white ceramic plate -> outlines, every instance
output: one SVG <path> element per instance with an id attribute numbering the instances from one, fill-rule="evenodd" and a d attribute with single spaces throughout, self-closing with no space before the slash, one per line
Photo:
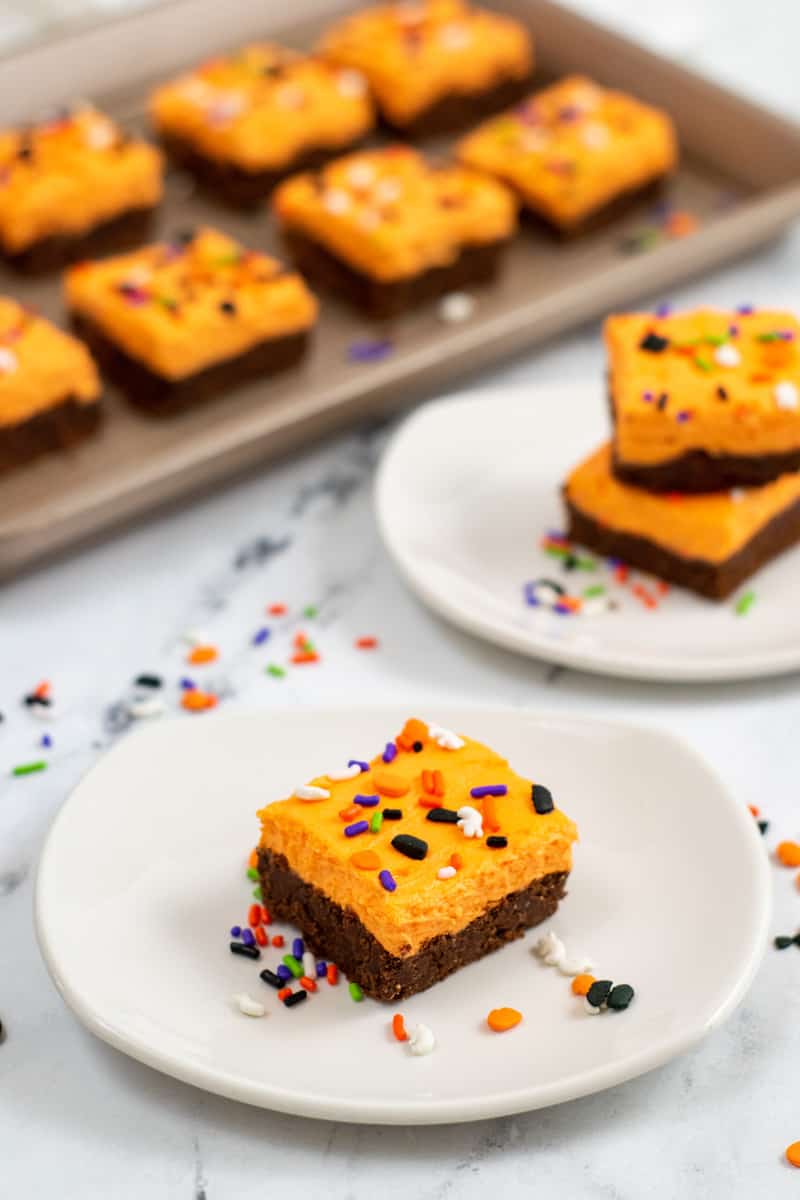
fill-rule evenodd
<path id="1" fill-rule="evenodd" d="M 757 600 L 746 616 L 736 616 L 733 600 L 719 605 L 674 588 L 655 610 L 645 608 L 629 589 L 610 584 L 620 608 L 600 615 L 566 617 L 524 604 L 523 583 L 542 577 L 554 578 L 574 590 L 612 580 L 603 562 L 597 573 L 563 573 L 559 563 L 539 549 L 540 538 L 548 530 L 565 528 L 559 488 L 570 468 L 608 437 L 607 404 L 598 385 L 543 385 L 526 391 L 495 389 L 427 404 L 405 422 L 387 448 L 376 483 L 377 518 L 387 547 L 411 587 L 437 612 L 468 631 L 518 652 L 593 672 L 664 681 L 704 681 L 751 678 L 800 668 L 800 550 L 791 551 L 759 572 L 739 593 L 754 588 Z"/>
<path id="2" fill-rule="evenodd" d="M 766 943 L 769 899 L 765 856 L 750 814 L 685 744 L 663 734 L 621 725 L 503 711 L 447 710 L 419 715 L 479 736 L 509 756 L 517 768 L 546 782 L 582 831 L 568 896 L 551 922 L 571 950 L 590 953 L 602 975 L 633 984 L 638 996 L 626 1013 L 586 1015 L 563 976 L 534 957 L 532 934 L 401 1005 L 408 1025 L 428 1023 L 439 1042 L 431 1057 L 415 1058 L 389 1035 L 392 1007 L 350 999 L 346 986 L 323 986 L 302 1007 L 287 1011 L 257 976 L 263 965 L 276 965 L 280 951 L 269 950 L 258 964 L 228 953 L 228 927 L 245 919 L 252 885 L 243 878 L 244 861 L 258 834 L 255 809 L 341 758 L 372 756 L 401 726 L 408 712 L 363 710 L 292 712 L 195 718 L 153 725 L 126 738 L 80 784 L 54 822 L 41 859 L 36 890 L 37 931 L 47 964 L 66 1002 L 94 1033 L 131 1056 L 186 1082 L 249 1103 L 307 1116 L 373 1123 L 451 1122 L 491 1117 L 564 1101 L 630 1079 L 687 1049 L 727 1017 L 746 992 Z M 524 1012 L 523 1024 L 501 1036 L 486 1029 L 486 1013 L 506 1004 Z M 268 1004 L 268 1017 L 254 1021 L 234 1010 L 229 997 L 243 989 Z"/>

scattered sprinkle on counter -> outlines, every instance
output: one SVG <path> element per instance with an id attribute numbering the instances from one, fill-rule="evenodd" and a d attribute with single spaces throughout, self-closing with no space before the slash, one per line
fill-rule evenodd
<path id="1" fill-rule="evenodd" d="M 392 1031 L 395 1038 L 398 1042 L 404 1042 L 408 1041 L 408 1033 L 406 1029 L 403 1015 L 399 1013 L 395 1013 L 392 1019 Z"/>
<path id="2" fill-rule="evenodd" d="M 505 1032 L 517 1026 L 522 1021 L 522 1013 L 515 1009 L 510 1007 L 501 1007 L 490 1011 L 487 1017 L 487 1023 L 490 1029 L 496 1032 Z"/>
<path id="3" fill-rule="evenodd" d="M 41 772 L 47 769 L 48 763 L 42 759 L 37 761 L 21 764 L 12 768 L 11 772 L 12 776 L 18 777 L 22 777 Z"/>
<path id="4" fill-rule="evenodd" d="M 800 846 L 797 842 L 785 840 L 779 843 L 776 849 L 776 856 L 782 865 L 793 868 L 800 867 Z"/>
<path id="5" fill-rule="evenodd" d="M 363 999 L 363 992 L 360 986 L 355 982 L 351 981 L 348 985 L 349 994 L 354 1002 L 361 1002 Z"/>
<path id="6" fill-rule="evenodd" d="M 794 1167 L 800 1168 L 800 1141 L 796 1141 L 786 1148 L 785 1155 L 787 1162 Z"/>
<path id="7" fill-rule="evenodd" d="M 735 603 L 735 614 L 738 616 L 743 616 L 747 614 L 756 602 L 756 593 L 752 590 L 748 590 L 739 597 Z"/>

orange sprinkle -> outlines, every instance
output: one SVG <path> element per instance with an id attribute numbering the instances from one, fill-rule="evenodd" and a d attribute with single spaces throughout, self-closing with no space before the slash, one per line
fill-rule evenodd
<path id="1" fill-rule="evenodd" d="M 756 806 L 751 804 L 747 806 L 750 812 L 755 818 L 759 817 L 760 813 L 760 809 Z"/>
<path id="2" fill-rule="evenodd" d="M 216 661 L 219 655 L 216 647 L 209 645 L 200 645 L 194 647 L 189 654 L 187 660 L 191 665 L 200 665 Z"/>
<path id="3" fill-rule="evenodd" d="M 182 696 L 181 703 L 182 707 L 189 711 L 202 711 L 215 706 L 218 702 L 217 697 L 210 693 L 205 693 L 197 689 L 191 689 L 184 692 Z"/>
<path id="4" fill-rule="evenodd" d="M 356 639 L 354 644 L 356 648 L 365 650 L 377 648 L 378 644 L 378 639 L 373 636 L 363 636 Z"/>
<path id="5" fill-rule="evenodd" d="M 661 595 L 665 595 L 669 593 L 670 589 L 670 585 L 666 582 L 662 580 L 657 580 L 655 584 L 657 592 Z"/>
<path id="6" fill-rule="evenodd" d="M 380 865 L 381 860 L 378 854 L 372 850 L 364 850 L 354 853 L 350 858 L 350 862 L 359 869 L 366 870 L 376 870 Z"/>
<path id="7" fill-rule="evenodd" d="M 272 937 L 272 945 L 276 948 L 280 948 L 284 946 L 284 936 L 279 934 Z"/>
<path id="8" fill-rule="evenodd" d="M 627 581 L 629 572 L 628 567 L 624 564 L 618 564 L 614 570 L 614 580 L 619 583 L 624 583 Z"/>
<path id="9" fill-rule="evenodd" d="M 300 985 L 306 992 L 317 992 L 317 984 L 315 980 L 307 976 L 302 976 L 299 980 Z"/>
<path id="10" fill-rule="evenodd" d="M 783 841 L 776 847 L 776 856 L 783 865 L 790 867 L 800 867 L 800 845 L 792 841 Z"/>
<path id="11" fill-rule="evenodd" d="M 51 683 L 48 681 L 41 681 L 36 687 L 33 692 L 33 695 L 41 699 L 47 698 L 50 694 L 51 690 Z"/>
<path id="12" fill-rule="evenodd" d="M 396 1013 L 392 1019 L 392 1031 L 397 1041 L 404 1042 L 408 1040 L 408 1034 L 406 1030 L 402 1014 Z"/>
<path id="13" fill-rule="evenodd" d="M 254 937 L 259 946 L 264 947 L 268 945 L 268 937 L 262 925 L 259 925 L 254 928 Z"/>
<path id="14" fill-rule="evenodd" d="M 261 923 L 261 908 L 259 904 L 254 904 L 250 906 L 248 914 L 248 923 L 253 929 Z"/>
<path id="15" fill-rule="evenodd" d="M 788 1146 L 785 1152 L 785 1157 L 790 1164 L 795 1167 L 800 1167 L 800 1140 Z"/>
<path id="16" fill-rule="evenodd" d="M 427 727 L 422 721 L 412 718 L 406 721 L 402 731 L 395 740 L 398 746 L 403 749 L 409 751 L 412 749 L 415 742 L 420 742 L 424 744 L 427 741 L 428 733 Z"/>
<path id="17" fill-rule="evenodd" d="M 595 981 L 595 977 L 590 974 L 582 973 L 574 977 L 572 981 L 571 988 L 572 992 L 578 996 L 585 996 Z"/>
<path id="18" fill-rule="evenodd" d="M 505 1007 L 491 1010 L 487 1017 L 487 1021 L 489 1028 L 496 1032 L 502 1032 L 510 1030 L 520 1023 L 522 1019 L 522 1014 L 518 1011 L 509 1007 Z"/>
<path id="19" fill-rule="evenodd" d="M 277 994 L 278 999 L 282 1001 L 291 994 L 291 987 L 284 987 L 279 990 Z"/>
<path id="20" fill-rule="evenodd" d="M 482 807 L 483 823 L 490 831 L 495 832 L 499 831 L 501 827 L 496 811 L 494 797 L 490 796 L 484 796 L 482 803 Z"/>
<path id="21" fill-rule="evenodd" d="M 397 774 L 386 771 L 373 771 L 372 777 L 373 785 L 378 793 L 393 798 L 398 798 L 406 794 L 409 790 L 409 783 Z"/>
<path id="22" fill-rule="evenodd" d="M 310 640 L 307 634 L 299 630 L 294 636 L 293 641 L 293 645 L 298 649 L 307 649 L 311 644 Z"/>
<path id="23" fill-rule="evenodd" d="M 298 665 L 318 662 L 320 658 L 319 654 L 315 651 L 308 651 L 304 650 L 298 652 L 291 656 L 291 663 Z"/>
<path id="24" fill-rule="evenodd" d="M 258 864 L 258 851 L 256 847 L 251 852 L 248 861 L 248 866 L 251 868 L 257 868 Z"/>
<path id="25" fill-rule="evenodd" d="M 327 967 L 326 976 L 328 984 L 332 986 L 338 984 L 339 974 L 337 965 L 333 963 L 329 963 Z"/>
<path id="26" fill-rule="evenodd" d="M 351 805 L 339 811 L 338 816 L 343 822 L 347 822 L 351 820 L 360 813 L 360 807 L 355 805 Z"/>
<path id="27" fill-rule="evenodd" d="M 450 865 L 454 867 L 456 870 L 460 870 L 463 864 L 462 856 L 458 853 L 452 853 L 450 859 Z"/>
<path id="28" fill-rule="evenodd" d="M 287 607 L 284 603 L 274 603 L 269 605 L 266 610 L 269 615 L 276 616 L 286 615 Z"/>
<path id="29" fill-rule="evenodd" d="M 696 217 L 690 212 L 684 210 L 680 210 L 673 213 L 667 218 L 666 225 L 666 229 L 669 235 L 675 238 L 682 238 L 696 231 L 699 227 L 699 223 Z"/>
<path id="30" fill-rule="evenodd" d="M 268 925 L 272 923 L 272 919 L 267 907 L 261 906 L 261 920 L 264 925 Z"/>
<path id="31" fill-rule="evenodd" d="M 558 598 L 558 603 L 569 611 L 574 612 L 578 612 L 582 607 L 582 601 L 580 597 L 574 597 L 565 594 Z"/>
<path id="32" fill-rule="evenodd" d="M 418 798 L 418 805 L 429 810 L 443 807 L 442 800 L 436 796 L 422 796 Z"/>

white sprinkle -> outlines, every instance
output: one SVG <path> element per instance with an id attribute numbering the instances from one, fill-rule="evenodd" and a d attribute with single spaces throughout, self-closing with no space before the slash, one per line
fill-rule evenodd
<path id="1" fill-rule="evenodd" d="M 366 78 L 359 72 L 355 70 L 349 69 L 338 72 L 337 81 L 337 85 L 341 94 L 349 98 L 357 99 L 362 97 L 366 94 L 367 88 Z"/>
<path id="2" fill-rule="evenodd" d="M 483 838 L 482 814 L 472 806 L 463 806 L 457 811 L 458 819 L 457 824 L 466 838 Z"/>
<path id="3" fill-rule="evenodd" d="M 354 188 L 361 189 L 371 186 L 375 178 L 375 169 L 371 162 L 363 161 L 356 161 L 350 165 L 347 171 L 347 180 Z"/>
<path id="4" fill-rule="evenodd" d="M 581 616 L 588 617 L 593 617 L 610 610 L 611 604 L 609 597 L 605 596 L 593 596 L 583 600 L 580 611 Z"/>
<path id="5" fill-rule="evenodd" d="M 57 715 L 57 709 L 52 703 L 48 705 L 40 704 L 34 704 L 26 708 L 30 716 L 39 721 L 48 722 L 54 720 Z"/>
<path id="6" fill-rule="evenodd" d="M 439 42 L 443 48 L 454 51 L 461 50 L 472 42 L 472 33 L 465 25 L 454 22 L 443 26 L 439 32 Z"/>
<path id="7" fill-rule="evenodd" d="M 584 956 L 582 957 L 564 958 L 554 964 L 563 976 L 574 977 L 580 974 L 589 973 L 593 971 L 594 964 L 591 960 Z"/>
<path id="8" fill-rule="evenodd" d="M 719 365 L 727 367 L 735 367 L 741 364 L 741 356 L 739 350 L 732 343 L 726 342 L 714 350 L 714 358 Z"/>
<path id="9" fill-rule="evenodd" d="M 266 1010 L 264 1005 L 254 999 L 248 993 L 238 993 L 232 997 L 233 1001 L 238 1007 L 240 1012 L 250 1017 L 264 1017 Z"/>
<path id="10" fill-rule="evenodd" d="M 594 149 L 600 149 L 606 146 L 608 142 L 610 134 L 607 126 L 596 121 L 587 123 L 583 128 L 582 133 L 582 139 L 587 148 Z"/>
<path id="11" fill-rule="evenodd" d="M 316 979 L 316 960 L 314 955 L 309 951 L 305 951 L 302 958 L 303 969 L 306 977 L 312 979 Z"/>
<path id="12" fill-rule="evenodd" d="M 409 1038 L 408 1044 L 410 1052 L 417 1056 L 422 1056 L 429 1055 L 433 1050 L 436 1044 L 435 1038 L 433 1032 L 427 1025 L 419 1024 Z"/>
<path id="13" fill-rule="evenodd" d="M 380 204 L 391 204 L 398 200 L 402 193 L 402 186 L 399 180 L 392 178 L 385 178 L 378 181 L 374 189 L 374 198 Z"/>
<path id="14" fill-rule="evenodd" d="M 729 496 L 732 502 L 741 502 L 744 498 L 746 494 L 746 489 L 739 487 L 730 489 Z"/>
<path id="15" fill-rule="evenodd" d="M 533 597 L 540 606 L 547 607 L 554 607 L 561 600 L 562 594 L 556 587 L 546 582 L 542 582 L 535 585 L 533 589 Z"/>
<path id="16" fill-rule="evenodd" d="M 543 959 L 546 965 L 556 966 L 566 958 L 566 949 L 564 944 L 554 931 L 550 931 L 538 939 L 535 946 L 535 951 L 538 956 Z"/>
<path id="17" fill-rule="evenodd" d="M 275 91 L 275 101 L 278 106 L 288 110 L 299 110 L 304 106 L 306 98 L 305 94 L 302 88 L 296 84 L 289 83 L 284 85 Z"/>
<path id="18" fill-rule="evenodd" d="M 309 802 L 324 800 L 330 798 L 330 792 L 321 787 L 310 785 L 301 785 L 295 789 L 293 796 L 301 800 Z"/>
<path id="19" fill-rule="evenodd" d="M 109 121 L 100 119 L 92 122 L 86 129 L 84 135 L 84 140 L 90 148 L 98 150 L 108 149 L 115 143 L 117 136 L 115 126 Z"/>
<path id="20" fill-rule="evenodd" d="M 18 367 L 18 359 L 15 353 L 6 347 L 0 347 L 0 374 L 10 373 L 16 371 Z"/>
<path id="21" fill-rule="evenodd" d="M 450 324 L 460 323 L 470 318 L 475 310 L 475 299 L 467 293 L 455 292 L 447 295 L 441 300 L 438 309 L 438 315 L 443 322 Z"/>
<path id="22" fill-rule="evenodd" d="M 127 710 L 130 716 L 136 719 L 148 718 L 162 715 L 166 708 L 164 700 L 161 696 L 149 694 L 135 695 L 127 704 Z"/>
<path id="23" fill-rule="evenodd" d="M 428 734 L 436 743 L 441 748 L 449 750 L 458 750 L 463 748 L 465 744 L 463 740 L 454 732 L 438 725 L 429 725 L 428 730 Z"/>
<path id="24" fill-rule="evenodd" d="M 798 406 L 798 390 L 794 383 L 787 381 L 781 381 L 774 387 L 774 395 L 777 406 L 783 410 L 795 410 Z"/>
<path id="25" fill-rule="evenodd" d="M 342 189 L 334 188 L 329 188 L 324 193 L 322 197 L 322 204 L 326 211 L 333 215 L 340 215 L 348 211 L 351 206 L 351 199 L 347 192 Z"/>
<path id="26" fill-rule="evenodd" d="M 457 869 L 453 866 L 444 866 L 438 870 L 438 878 L 443 880 L 451 878 L 457 874 Z"/>
<path id="27" fill-rule="evenodd" d="M 589 1002 L 587 997 L 584 997 L 584 1008 L 587 1013 L 591 1015 L 599 1015 L 601 1008 L 593 1005 Z"/>
<path id="28" fill-rule="evenodd" d="M 333 782 L 345 781 L 354 778 L 362 773 L 360 765 L 354 762 L 351 766 L 345 767 L 333 772 L 330 771 L 326 773 L 326 777 Z"/>

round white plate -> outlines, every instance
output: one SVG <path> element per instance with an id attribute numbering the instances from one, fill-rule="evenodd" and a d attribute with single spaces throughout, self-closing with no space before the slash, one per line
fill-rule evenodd
<path id="1" fill-rule="evenodd" d="M 596 384 L 543 385 L 523 391 L 495 389 L 425 405 L 402 425 L 383 456 L 376 483 L 377 516 L 385 544 L 410 585 L 435 611 L 467 631 L 521 653 L 593 672 L 664 681 L 709 681 L 769 675 L 800 668 L 800 550 L 790 551 L 758 573 L 739 593 L 754 588 L 757 600 L 745 617 L 736 615 L 733 600 L 719 605 L 675 588 L 653 609 L 645 608 L 627 587 L 616 585 L 601 559 L 598 572 L 563 572 L 559 561 L 546 555 L 538 543 L 546 530 L 566 528 L 559 490 L 569 470 L 608 436 L 607 402 Z M 619 606 L 616 611 L 566 617 L 524 603 L 523 584 L 541 577 L 552 578 L 576 591 L 595 583 L 609 584 Z"/>
<path id="2" fill-rule="evenodd" d="M 419 715 L 478 736 L 507 755 L 519 770 L 546 781 L 581 830 L 568 896 L 547 926 L 563 936 L 569 950 L 591 954 L 601 975 L 634 985 L 638 997 L 625 1013 L 588 1016 L 563 976 L 534 957 L 534 933 L 400 1005 L 408 1025 L 425 1022 L 439 1043 L 430 1057 L 415 1058 L 388 1031 L 394 1007 L 351 1000 L 346 985 L 322 987 L 299 1008 L 287 1011 L 257 975 L 283 952 L 269 950 L 258 964 L 229 954 L 229 926 L 245 920 L 252 886 L 244 877 L 244 863 L 257 835 L 256 809 L 337 760 L 372 756 L 401 726 L 408 711 L 335 710 L 204 717 L 156 724 L 130 735 L 86 776 L 54 821 L 40 864 L 36 893 L 37 928 L 45 960 L 64 999 L 92 1032 L 137 1059 L 191 1084 L 249 1103 L 307 1116 L 372 1123 L 452 1122 L 497 1116 L 564 1101 L 629 1079 L 683 1052 L 726 1018 L 745 994 L 766 944 L 769 907 L 766 859 L 751 816 L 686 745 L 661 733 L 620 725 L 507 711 L 445 710 Z M 524 1012 L 522 1025 L 501 1036 L 486 1029 L 488 1011 L 507 1004 Z M 268 1005 L 265 1019 L 248 1019 L 232 1006 L 231 995 L 245 990 Z"/>

